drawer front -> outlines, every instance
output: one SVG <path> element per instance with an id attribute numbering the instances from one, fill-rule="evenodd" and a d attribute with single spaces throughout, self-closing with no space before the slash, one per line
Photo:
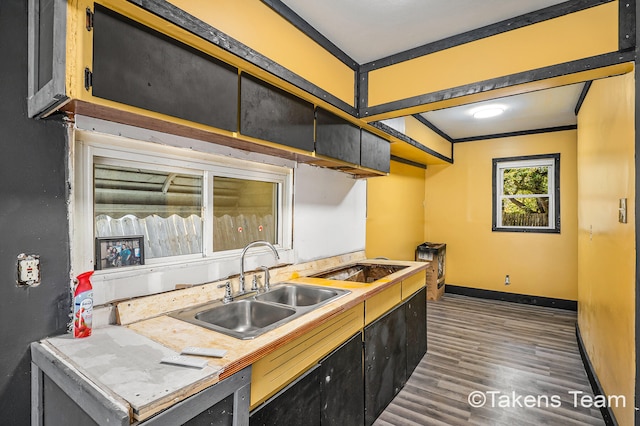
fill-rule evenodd
<path id="1" fill-rule="evenodd" d="M 402 281 L 402 300 L 405 300 L 425 286 L 426 280 L 426 273 L 424 270 L 409 277 Z"/>
<path id="2" fill-rule="evenodd" d="M 364 314 L 363 304 L 359 305 L 297 338 L 253 364 L 252 371 L 251 394 L 251 409 L 261 403 L 274 394 L 352 336 L 363 328 Z"/>
<path id="3" fill-rule="evenodd" d="M 402 287 L 400 282 L 365 300 L 365 325 L 367 325 L 384 314 L 402 301 Z"/>

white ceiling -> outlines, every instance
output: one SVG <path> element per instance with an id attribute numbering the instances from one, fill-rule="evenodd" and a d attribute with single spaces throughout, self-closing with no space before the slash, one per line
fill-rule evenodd
<path id="1" fill-rule="evenodd" d="M 357 62 L 363 64 L 400 52 L 498 22 L 561 3 L 567 0 L 314 0 L 281 0 L 286 5 Z"/>
<path id="2" fill-rule="evenodd" d="M 433 42 L 564 2 L 566 0 L 323 0 L 319 1 L 299 0 L 280 0 L 359 64 L 363 64 Z M 473 105 L 455 107 L 422 114 L 426 119 L 454 139 L 570 125 L 576 124 L 574 109 L 583 86 L 579 84 L 499 99 L 491 102 L 504 104 L 507 108 L 504 114 L 495 118 L 480 120 L 474 119 L 468 112 Z"/>
<path id="3" fill-rule="evenodd" d="M 421 116 L 449 136 L 454 139 L 482 136 L 573 125 L 577 123 L 575 108 L 585 83 L 571 85 L 503 98 L 423 113 Z M 504 109 L 504 113 L 497 117 L 478 119 L 473 117 L 473 112 L 479 108 L 493 105 L 499 106 Z"/>

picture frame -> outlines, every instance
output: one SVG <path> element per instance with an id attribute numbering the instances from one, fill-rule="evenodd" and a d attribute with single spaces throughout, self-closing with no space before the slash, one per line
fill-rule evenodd
<path id="1" fill-rule="evenodd" d="M 124 267 L 144 265 L 144 235 L 135 235 L 133 236 L 105 237 L 97 237 L 95 240 L 95 259 L 94 270 L 114 269 Z"/>

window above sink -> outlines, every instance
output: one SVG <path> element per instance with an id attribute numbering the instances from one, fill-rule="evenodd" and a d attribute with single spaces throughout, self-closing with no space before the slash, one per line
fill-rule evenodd
<path id="1" fill-rule="evenodd" d="M 98 270 L 93 278 L 97 304 L 120 298 L 153 293 L 142 288 L 133 292 L 133 287 L 115 284 L 120 280 L 156 280 L 147 277 L 161 273 L 172 288 L 180 282 L 202 283 L 238 272 L 237 262 L 241 249 L 251 241 L 264 240 L 271 242 L 282 255 L 292 251 L 293 167 L 265 164 L 89 132 L 77 131 L 76 137 L 74 170 L 73 271 Z M 123 262 L 107 268 L 106 255 L 111 255 L 111 251 L 98 249 L 100 242 L 125 240 L 142 237 L 145 264 L 127 265 Z M 249 254 L 259 264 L 274 266 L 273 260 L 265 256 L 262 249 L 255 249 Z M 284 255 L 283 262 L 291 262 L 291 256 Z"/>

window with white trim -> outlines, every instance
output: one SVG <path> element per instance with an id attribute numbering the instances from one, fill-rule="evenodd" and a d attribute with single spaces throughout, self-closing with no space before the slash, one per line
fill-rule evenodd
<path id="1" fill-rule="evenodd" d="M 560 154 L 547 154 L 530 156 L 493 159 L 493 231 L 560 233 L 560 197 L 559 166 Z"/>
<path id="2" fill-rule="evenodd" d="M 291 249 L 292 225 L 292 168 L 271 165 L 146 143 L 84 133 L 78 137 L 75 169 L 76 197 L 76 234 L 84 242 L 77 247 L 81 253 L 92 246 L 91 253 L 80 254 L 81 259 L 75 263 L 83 269 L 92 265 L 106 274 L 124 269 L 104 267 L 110 260 L 95 254 L 95 239 L 114 239 L 143 236 L 145 267 L 230 257 L 254 240 L 267 240 L 280 249 Z"/>

